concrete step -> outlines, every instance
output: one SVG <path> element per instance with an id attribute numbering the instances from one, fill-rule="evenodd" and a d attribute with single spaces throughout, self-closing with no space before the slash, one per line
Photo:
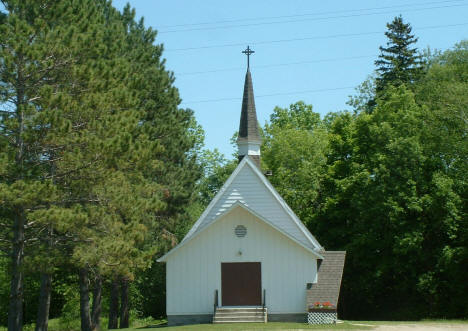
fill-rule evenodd
<path id="1" fill-rule="evenodd" d="M 263 318 L 264 316 L 264 314 L 224 314 L 226 315 L 219 314 L 215 314 L 215 318 L 223 319 L 228 318 Z"/>
<path id="2" fill-rule="evenodd" d="M 220 307 L 217 308 L 213 319 L 213 323 L 261 323 L 265 322 L 265 318 L 267 314 L 267 309 L 262 307 Z"/>
<path id="3" fill-rule="evenodd" d="M 214 319 L 220 320 L 231 319 L 264 319 L 264 315 L 248 315 L 224 316 L 220 316 L 216 315 L 215 317 L 214 315 Z"/>
<path id="4" fill-rule="evenodd" d="M 258 308 L 254 307 L 256 308 L 218 308 L 217 307 L 216 312 L 229 313 L 234 313 L 247 312 L 249 313 L 254 312 L 263 313 L 264 311 L 262 307 Z M 266 307 L 265 310 L 266 312 Z"/>
<path id="5" fill-rule="evenodd" d="M 259 320 L 252 321 L 250 320 L 241 320 L 223 321 L 217 321 L 215 320 L 211 323 L 214 324 L 220 324 L 237 323 L 265 323 L 262 319 L 261 321 Z"/>
<path id="6" fill-rule="evenodd" d="M 250 312 L 250 311 L 229 312 L 228 312 L 218 311 L 216 312 L 216 316 L 230 316 L 234 315 L 241 316 L 246 316 L 250 315 L 257 316 L 263 316 L 265 313 L 262 311 L 255 312 L 255 311 Z"/>
<path id="7" fill-rule="evenodd" d="M 262 323 L 264 322 L 264 318 L 263 317 L 259 318 L 258 317 L 250 318 L 242 317 L 244 318 L 221 318 L 223 319 L 214 318 L 213 323 L 249 323 L 247 322 L 254 323 Z"/>
<path id="8" fill-rule="evenodd" d="M 248 321 L 240 320 L 237 320 L 233 321 L 214 321 L 211 323 L 216 324 L 221 324 L 238 323 L 264 323 L 264 321 Z"/>

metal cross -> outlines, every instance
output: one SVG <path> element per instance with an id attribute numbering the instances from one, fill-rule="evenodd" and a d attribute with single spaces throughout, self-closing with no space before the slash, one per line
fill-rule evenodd
<path id="1" fill-rule="evenodd" d="M 241 52 L 247 55 L 247 69 L 249 69 L 249 58 L 251 54 L 255 53 L 255 51 L 251 50 L 249 46 L 247 46 L 246 50 L 245 50 Z"/>

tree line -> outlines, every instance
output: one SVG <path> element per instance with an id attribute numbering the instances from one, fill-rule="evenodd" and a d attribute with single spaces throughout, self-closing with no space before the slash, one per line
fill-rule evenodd
<path id="1" fill-rule="evenodd" d="M 128 327 L 130 318 L 150 316 L 161 319 L 165 313 L 165 269 L 154 261 L 182 238 L 236 166 L 236 157 L 227 158 L 217 151 L 202 150 L 204 133 L 189 109 L 182 109 L 173 74 L 165 68 L 162 45 L 156 42 L 156 31 L 145 27 L 128 5 L 121 13 L 106 0 L 56 1 L 4 0 L 0 20 L 0 323 L 12 331 L 20 331 L 25 323 L 34 323 L 37 331 L 47 331 L 49 318 L 59 318 L 61 329 L 97 330 Z M 468 270 L 467 175 L 468 44 L 465 40 L 446 52 L 417 52 L 410 25 L 397 16 L 387 27 L 388 43 L 376 62 L 376 73 L 361 85 L 348 103 L 353 110 L 330 113 L 322 119 L 311 106 L 299 101 L 287 108 L 276 107 L 263 129 L 262 168 L 272 170 L 271 182 L 326 249 L 342 249 L 348 252 L 343 281 L 340 310 L 343 318 L 378 318 L 467 317 L 464 276 Z"/>
<path id="2" fill-rule="evenodd" d="M 191 110 L 179 108 L 180 99 L 172 72 L 167 70 L 162 56 L 163 46 L 155 43 L 156 31 L 145 27 L 143 20 L 136 21 L 134 11 L 128 6 L 120 13 L 106 0 L 61 1 L 5 0 L 0 16 L 0 238 L 2 279 L 0 312 L 1 324 L 8 324 L 9 331 L 20 331 L 25 323 L 35 322 L 36 331 L 47 331 L 49 316 L 67 315 L 79 319 L 81 330 L 99 330 L 104 305 L 109 329 L 128 327 L 134 283 L 146 284 L 136 277 L 151 266 L 154 256 L 174 245 L 182 220 L 190 218 L 188 206 L 195 199 L 194 188 L 201 172 L 197 159 L 197 152 L 204 139 Z"/>
<path id="3" fill-rule="evenodd" d="M 293 210 L 327 250 L 347 250 L 339 307 L 340 319 L 383 319 L 464 318 L 468 317 L 468 284 L 465 279 L 468 271 L 468 41 L 463 41 L 444 52 L 426 50 L 422 52 L 415 47 L 416 39 L 409 24 L 400 15 L 387 25 L 387 44 L 381 47 L 375 70 L 357 89 L 357 93 L 349 99 L 350 110 L 329 113 L 323 118 L 309 105 L 300 101 L 285 108 L 275 107 L 268 123 L 263 126 L 262 169 L 273 172 L 268 178 Z M 201 189 L 205 201 L 209 202 L 235 167 L 237 161 L 224 158 L 213 152 L 209 159 L 212 165 Z"/>
<path id="4" fill-rule="evenodd" d="M 263 167 L 273 171 L 272 182 L 292 208 L 326 249 L 347 251 L 340 303 L 341 317 L 348 319 L 387 319 L 464 318 L 468 317 L 467 284 L 465 279 L 468 269 L 468 42 L 463 41 L 443 53 L 430 51 L 421 54 L 415 46 L 417 39 L 411 32 L 411 26 L 397 16 L 387 27 L 387 43 L 376 62 L 376 73 L 360 86 L 349 102 L 353 110 L 330 113 L 322 119 L 310 106 L 300 101 L 287 108 L 276 108 L 264 128 L 265 141 L 262 150 Z"/>

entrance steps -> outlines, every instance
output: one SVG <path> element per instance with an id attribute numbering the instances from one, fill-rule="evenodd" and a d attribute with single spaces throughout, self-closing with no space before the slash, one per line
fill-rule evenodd
<path id="1" fill-rule="evenodd" d="M 260 307 L 217 307 L 213 319 L 213 323 L 262 323 L 267 322 L 267 308 Z"/>

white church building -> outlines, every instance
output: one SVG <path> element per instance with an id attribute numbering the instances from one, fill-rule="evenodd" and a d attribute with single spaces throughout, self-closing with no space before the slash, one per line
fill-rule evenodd
<path id="1" fill-rule="evenodd" d="M 182 241 L 157 261 L 166 263 L 166 308 L 169 325 L 200 323 L 288 321 L 306 322 L 307 313 L 315 302 L 329 302 L 336 308 L 341 281 L 345 252 L 328 252 L 309 231 L 277 192 L 260 168 L 260 147 L 261 143 L 255 106 L 251 73 L 248 65 L 245 81 L 238 140 L 239 164 L 232 174 Z M 248 47 L 247 52 L 248 57 L 251 52 Z"/>

